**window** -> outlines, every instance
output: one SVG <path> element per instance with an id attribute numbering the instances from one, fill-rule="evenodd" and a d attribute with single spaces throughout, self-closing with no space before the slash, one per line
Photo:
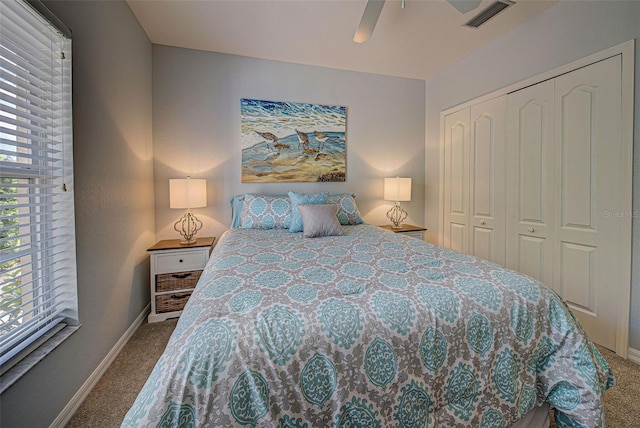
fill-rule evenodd
<path id="1" fill-rule="evenodd" d="M 72 152 L 71 83 L 71 40 L 23 0 L 1 0 L 0 6 L 0 361 L 3 373 L 52 334 L 67 326 L 78 325 Z"/>

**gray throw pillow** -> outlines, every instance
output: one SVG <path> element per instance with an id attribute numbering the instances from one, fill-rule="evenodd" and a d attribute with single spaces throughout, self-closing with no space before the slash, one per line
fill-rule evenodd
<path id="1" fill-rule="evenodd" d="M 328 236 L 340 236 L 344 234 L 343 230 L 336 215 L 337 210 L 337 206 L 333 204 L 302 204 L 297 206 L 302 217 L 303 229 L 303 237 L 310 238 Z"/>

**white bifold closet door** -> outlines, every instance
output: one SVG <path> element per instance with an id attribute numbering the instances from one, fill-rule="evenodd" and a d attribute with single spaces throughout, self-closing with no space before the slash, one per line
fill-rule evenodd
<path id="1" fill-rule="evenodd" d="M 444 182 L 444 223 L 443 246 L 465 253 L 469 253 L 469 147 L 469 120 L 470 114 L 469 107 L 446 116 L 444 122 L 444 171 L 445 175 Z"/>
<path id="2" fill-rule="evenodd" d="M 507 266 L 532 276 L 553 287 L 565 300 L 585 328 L 592 340 L 610 349 L 616 349 L 617 311 L 622 303 L 619 297 L 628 284 L 623 284 L 620 260 L 626 257 L 623 242 L 620 217 L 626 204 L 624 165 L 627 151 L 622 139 L 621 59 L 618 55 L 508 95 L 507 145 L 506 236 Z"/>
<path id="3" fill-rule="evenodd" d="M 470 107 L 471 128 L 469 157 L 470 156 L 470 246 L 471 254 L 501 265 L 505 264 L 505 155 L 505 134 L 504 130 L 506 115 L 506 97 L 502 96 Z"/>
<path id="4" fill-rule="evenodd" d="M 554 258 L 555 262 L 553 286 L 566 301 L 594 341 L 610 349 L 616 349 L 616 322 L 621 303 L 618 298 L 622 283 L 620 262 L 625 256 L 620 245 L 622 241 L 620 216 L 624 216 L 625 186 L 624 167 L 626 150 L 622 138 L 621 89 L 621 57 L 617 56 L 562 76 L 555 79 L 555 142 L 555 172 L 557 176 L 554 196 L 555 208 Z"/>
<path id="5" fill-rule="evenodd" d="M 501 96 L 447 115 L 444 122 L 444 160 L 445 164 L 444 211 L 445 232 L 444 237 L 444 245 L 450 248 L 486 259 L 502 265 L 505 265 L 505 218 L 504 198 L 505 184 L 505 139 L 506 97 Z"/>
<path id="6" fill-rule="evenodd" d="M 552 285 L 553 275 L 554 163 L 554 83 L 552 79 L 507 95 L 507 127 L 506 172 L 507 176 L 506 199 L 506 266 L 517 271 L 524 273 L 548 285 Z"/>

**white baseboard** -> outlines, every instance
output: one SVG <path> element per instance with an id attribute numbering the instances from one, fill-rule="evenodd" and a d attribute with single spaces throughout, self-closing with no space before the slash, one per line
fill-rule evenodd
<path id="1" fill-rule="evenodd" d="M 637 350 L 633 348 L 628 348 L 628 354 L 627 356 L 629 361 L 634 362 L 632 363 L 640 364 L 640 350 Z"/>
<path id="2" fill-rule="evenodd" d="M 91 391 L 112 363 L 135 332 L 142 324 L 147 316 L 150 312 L 150 302 L 117 342 L 72 398 L 55 420 L 51 423 L 50 428 L 63 428 L 70 420 Z"/>

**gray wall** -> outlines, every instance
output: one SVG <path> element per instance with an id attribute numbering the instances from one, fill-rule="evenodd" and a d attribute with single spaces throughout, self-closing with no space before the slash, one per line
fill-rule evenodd
<path id="1" fill-rule="evenodd" d="M 582 1 L 578 2 L 562 2 L 549 8 L 533 19 L 508 33 L 435 76 L 427 80 L 426 157 L 426 225 L 429 229 L 427 240 L 438 243 L 439 229 L 438 218 L 440 111 L 517 82 L 640 36 L 640 2 L 620 1 Z M 633 218 L 633 254 L 630 347 L 640 350 L 640 219 Z M 640 165 L 640 108 L 637 101 L 640 95 L 640 68 L 636 65 L 635 92 L 635 106 L 634 165 Z M 640 168 L 634 167 L 634 213 L 640 209 Z M 640 55 L 640 43 L 636 43 L 636 64 Z"/>
<path id="2" fill-rule="evenodd" d="M 60 1 L 45 4 L 73 30 L 73 56 L 74 154 L 79 310 L 82 327 L 1 396 L 0 427 L 46 427 L 55 419 L 94 370 L 149 302 L 147 249 L 155 240 L 154 221 L 151 106 L 152 46 L 124 1 L 94 2 Z"/>
<path id="3" fill-rule="evenodd" d="M 164 46 L 153 45 L 153 118 L 156 206 L 156 231 L 158 239 L 178 237 L 172 226 L 183 210 L 168 209 L 168 179 L 189 176 L 208 179 L 208 208 L 194 210 L 204 223 L 200 236 L 219 235 L 230 226 L 229 198 L 233 195 L 247 192 L 286 193 L 289 189 L 302 192 L 329 191 L 356 192 L 357 202 L 365 221 L 375 224 L 387 224 L 386 213 L 392 204 L 382 200 L 382 177 L 399 175 L 413 177 L 412 202 L 401 203 L 410 214 L 408 222 L 422 225 L 424 221 L 424 155 L 425 81 L 387 77 Z M 343 183 L 281 183 L 241 184 L 240 179 L 241 156 L 240 145 L 240 98 L 339 105 L 347 106 L 347 181 Z"/>

